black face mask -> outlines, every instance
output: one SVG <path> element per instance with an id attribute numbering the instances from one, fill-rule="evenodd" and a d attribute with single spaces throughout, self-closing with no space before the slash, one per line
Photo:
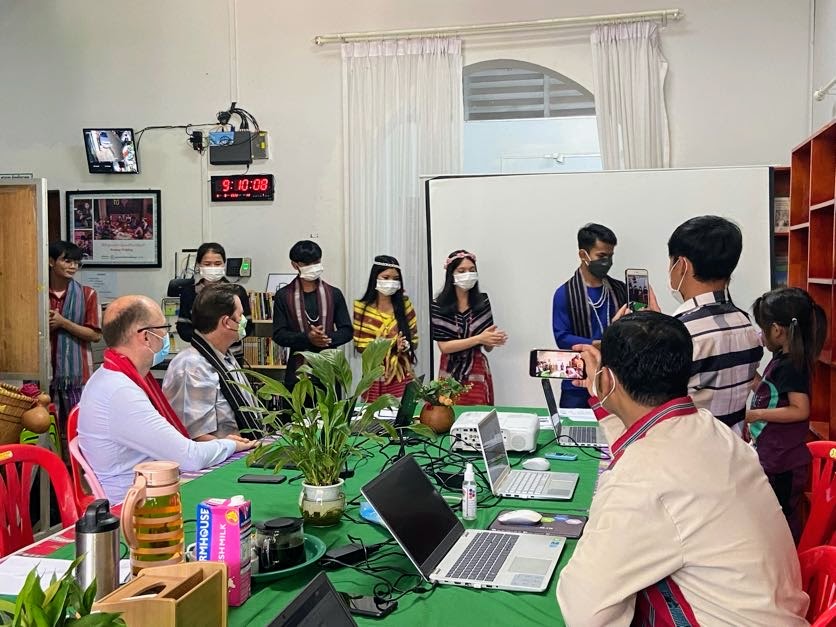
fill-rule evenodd
<path id="1" fill-rule="evenodd" d="M 612 267 L 613 261 L 611 256 L 589 261 L 587 263 L 588 270 L 595 278 L 602 279 L 607 276 L 609 271 Z"/>

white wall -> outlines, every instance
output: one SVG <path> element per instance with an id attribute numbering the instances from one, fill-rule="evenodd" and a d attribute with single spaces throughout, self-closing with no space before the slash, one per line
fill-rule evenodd
<path id="1" fill-rule="evenodd" d="M 341 78 L 339 46 L 317 47 L 310 40 L 319 33 L 505 21 L 672 7 L 683 8 L 686 18 L 663 31 L 663 49 L 670 63 L 668 87 L 673 166 L 740 165 L 789 162 L 789 150 L 807 134 L 809 109 L 808 58 L 810 0 L 600 0 L 593 5 L 585 0 L 516 0 L 509 2 L 474 0 L 321 0 L 317 2 L 254 0 L 149 0 L 139 3 L 105 3 L 92 0 L 0 0 L 0 113 L 0 172 L 31 171 L 47 178 L 51 189 L 158 188 L 162 190 L 164 270 L 119 271 L 120 289 L 160 296 L 173 269 L 173 251 L 209 238 L 223 242 L 232 256 L 252 255 L 255 275 L 250 285 L 262 289 L 266 272 L 287 269 L 287 249 L 297 239 L 316 234 L 325 250 L 326 275 L 336 284 L 343 284 L 344 227 L 342 217 Z M 180 131 L 148 131 L 140 144 L 141 175 L 121 178 L 87 175 L 80 129 L 89 125 L 126 124 L 138 129 L 146 125 L 210 122 L 218 110 L 227 107 L 236 90 L 239 103 L 255 114 L 271 135 L 273 160 L 255 164 L 250 171 L 276 174 L 277 194 L 275 203 L 206 206 L 206 172 Z M 465 40 L 465 64 L 503 56 L 550 66 L 591 89 L 591 67 L 587 31 L 542 34 L 490 36 Z M 237 49 L 232 49 L 227 27 L 231 5 L 237 14 Z M 237 56 L 237 91 L 231 64 Z"/>
<path id="2" fill-rule="evenodd" d="M 829 81 L 836 76 L 836 0 L 815 0 L 815 10 L 812 85 L 811 92 L 819 89 Z M 812 122 L 812 131 L 814 132 L 836 117 L 836 95 L 827 95 L 821 102 L 813 101 Z M 836 85 L 830 90 L 836 94 Z"/>

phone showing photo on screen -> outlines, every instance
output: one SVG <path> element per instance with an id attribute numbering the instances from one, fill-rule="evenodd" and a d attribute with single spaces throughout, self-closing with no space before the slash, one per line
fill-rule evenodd
<path id="1" fill-rule="evenodd" d="M 628 306 L 631 311 L 636 312 L 647 308 L 649 304 L 649 290 L 648 271 L 645 269 L 627 269 L 625 272 L 625 281 L 627 288 L 627 296 Z"/>
<path id="2" fill-rule="evenodd" d="M 586 378 L 585 366 L 581 355 L 578 351 L 551 349 L 537 349 L 530 352 L 529 373 L 531 377 L 581 380 Z"/>

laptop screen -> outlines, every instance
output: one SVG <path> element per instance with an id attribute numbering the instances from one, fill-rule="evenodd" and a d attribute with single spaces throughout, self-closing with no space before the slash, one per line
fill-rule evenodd
<path id="1" fill-rule="evenodd" d="M 377 512 L 400 546 L 422 574 L 428 577 L 464 531 L 463 526 L 449 506 L 435 488 L 411 455 L 407 455 L 362 488 L 362 493 Z"/>
<path id="2" fill-rule="evenodd" d="M 561 420 L 558 414 L 558 408 L 555 399 L 552 386 L 550 381 L 546 379 L 542 379 L 541 381 L 550 417 L 550 419 L 556 438 L 560 440 L 561 434 Z"/>
<path id="3" fill-rule="evenodd" d="M 510 467 L 496 410 L 492 410 L 478 423 L 478 429 L 488 472 L 492 486 L 496 487 L 502 475 Z"/>
<path id="4" fill-rule="evenodd" d="M 325 573 L 321 571 L 287 607 L 269 623 L 269 627 L 356 627 L 356 623 L 350 614 L 342 599 L 333 587 Z"/>
<path id="5" fill-rule="evenodd" d="M 403 427 L 412 423 L 414 418 L 415 410 L 418 400 L 418 392 L 425 378 L 423 374 L 419 378 L 408 383 L 405 388 L 394 423 L 394 427 Z"/>

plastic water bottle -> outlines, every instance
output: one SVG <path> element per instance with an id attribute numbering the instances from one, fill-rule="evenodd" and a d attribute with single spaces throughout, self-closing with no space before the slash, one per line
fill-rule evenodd
<path id="1" fill-rule="evenodd" d="M 473 468 L 471 463 L 467 463 L 464 475 L 464 481 L 462 487 L 463 492 L 462 501 L 462 511 L 463 519 L 469 521 L 476 520 L 477 516 L 477 507 L 476 486 Z"/>

